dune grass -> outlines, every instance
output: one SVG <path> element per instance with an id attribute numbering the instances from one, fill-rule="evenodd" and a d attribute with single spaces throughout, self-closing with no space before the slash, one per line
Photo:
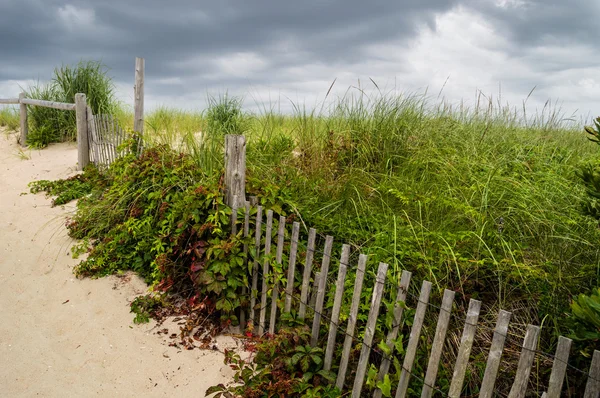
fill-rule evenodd
<path id="1" fill-rule="evenodd" d="M 18 109 L 14 107 L 10 106 L 5 106 L 0 105 L 0 127 L 5 127 L 11 131 L 15 131 L 19 129 L 20 122 L 20 118 Z"/>
<path id="2" fill-rule="evenodd" d="M 353 264 L 359 252 L 370 255 L 359 319 L 359 335 L 365 319 L 378 261 L 389 263 L 388 282 L 394 286 L 405 268 L 413 273 L 412 293 L 417 295 L 420 282 L 427 279 L 435 285 L 433 301 L 437 303 L 445 288 L 457 291 L 457 320 L 453 319 L 438 381 L 450 380 L 466 307 L 470 298 L 484 301 L 480 322 L 483 332 L 478 335 L 466 381 L 468 393 L 477 393 L 498 309 L 505 309 L 513 313 L 505 357 L 510 372 L 518 360 L 519 345 L 527 323 L 543 326 L 539 348 L 552 353 L 558 336 L 570 334 L 570 302 L 575 295 L 590 292 L 600 281 L 599 229 L 597 221 L 582 212 L 586 191 L 576 173 L 584 163 L 600 163 L 599 148 L 588 141 L 582 128 L 563 118 L 559 111 L 550 107 L 533 116 L 483 100 L 473 108 L 430 102 L 425 96 L 403 96 L 358 90 L 313 110 L 296 105 L 292 114 L 284 115 L 266 111 L 260 114 L 244 113 L 240 99 L 225 96 L 211 99 L 208 110 L 199 112 L 160 108 L 146 115 L 144 138 L 146 147 L 165 145 L 188 154 L 206 181 L 218 182 L 223 166 L 224 134 L 244 134 L 247 139 L 247 191 L 260 196 L 262 204 L 293 209 L 303 226 L 303 240 L 308 226 L 316 228 L 321 235 L 335 236 L 334 254 L 329 277 L 334 282 L 341 243 L 351 243 Z M 431 342 L 437 314 L 431 310 L 426 321 L 423 340 Z M 125 127 L 131 127 L 133 117 L 122 109 L 116 115 Z M 543 383 L 548 374 L 541 367 L 532 374 L 536 383 Z M 383 303 L 393 303 L 394 289 L 388 289 Z M 420 359 L 428 357 L 426 344 L 417 352 Z M 496 389 L 507 390 L 509 375 Z M 571 363 L 577 366 L 582 356 L 573 356 Z M 355 279 L 351 269 L 346 280 Z M 333 292 L 328 290 L 330 306 Z"/>
<path id="3" fill-rule="evenodd" d="M 564 122 L 556 110 L 528 118 L 521 112 L 486 102 L 472 109 L 455 109 L 445 104 L 433 105 L 421 96 L 368 95 L 363 92 L 350 93 L 323 109 L 308 111 L 298 106 L 292 115 L 234 113 L 238 126 L 229 131 L 246 134 L 249 178 L 274 184 L 302 215 L 305 223 L 391 265 L 393 279 L 399 277 L 401 269 L 410 269 L 418 278 L 431 280 L 439 291 L 450 287 L 465 296 L 483 299 L 488 304 L 519 312 L 528 322 L 541 323 L 554 334 L 568 332 L 562 318 L 573 295 L 588 291 L 599 282 L 600 258 L 597 245 L 600 234 L 596 221 L 581 214 L 581 205 L 585 192 L 574 173 L 583 162 L 600 160 L 597 148 L 588 142 L 581 128 Z M 211 126 L 210 113 L 189 113 L 163 108 L 147 116 L 147 133 L 151 140 L 180 138 L 183 148 L 193 154 L 201 165 L 215 169 L 222 167 L 222 132 Z M 199 129 L 203 132 L 202 138 L 192 134 Z M 207 142 L 220 142 L 207 148 Z M 213 103 L 211 109 L 225 105 Z"/>

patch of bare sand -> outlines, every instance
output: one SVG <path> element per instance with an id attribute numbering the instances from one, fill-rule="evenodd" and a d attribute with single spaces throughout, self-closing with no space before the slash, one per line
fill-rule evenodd
<path id="1" fill-rule="evenodd" d="M 63 221 L 73 206 L 51 208 L 49 200 L 42 195 L 22 194 L 28 191 L 27 184 L 33 180 L 63 178 L 74 174 L 77 157 L 75 144 L 54 144 L 43 150 L 20 150 L 13 135 L 0 132 L 0 397 L 83 397 L 94 396 L 111 397 L 162 396 L 201 397 L 209 386 L 230 381 L 233 372 L 223 362 L 223 353 L 216 351 L 195 349 L 188 351 L 170 347 L 156 335 L 153 323 L 139 326 L 132 323 L 133 316 L 129 311 L 129 303 L 136 296 L 146 291 L 146 285 L 136 277 L 124 279 L 112 277 L 95 280 L 75 278 L 71 270 L 78 261 L 71 258 L 70 251 L 73 241 L 67 236 Z M 237 342 L 230 337 L 219 337 L 219 349 L 236 348 Z"/>

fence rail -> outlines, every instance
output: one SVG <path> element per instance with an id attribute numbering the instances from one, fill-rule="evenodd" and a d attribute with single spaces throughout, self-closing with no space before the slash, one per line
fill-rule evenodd
<path id="1" fill-rule="evenodd" d="M 486 327 L 478 323 L 482 303 L 471 298 L 465 315 L 453 314 L 455 291 L 445 290 L 440 307 L 430 303 L 432 284 L 424 280 L 416 302 L 416 309 L 408 341 L 403 354 L 395 352 L 395 341 L 403 323 L 404 307 L 411 282 L 411 272 L 403 270 L 399 283 L 386 279 L 387 264 L 380 262 L 374 281 L 367 321 L 357 322 L 358 309 L 365 285 L 367 255 L 359 254 L 357 266 L 350 265 L 350 245 L 343 245 L 337 266 L 336 283 L 326 283 L 332 256 L 333 237 L 327 235 L 322 250 L 315 248 L 315 229 L 310 229 L 306 242 L 298 238 L 300 226 L 299 222 L 287 223 L 285 218 L 259 206 L 251 207 L 247 201 L 242 208 L 233 210 L 233 230 L 237 231 L 244 227 L 244 236 L 255 235 L 254 256 L 247 255 L 247 260 L 255 263 L 249 279 L 253 282 L 248 296 L 251 305 L 247 320 L 258 327 L 258 334 L 276 333 L 281 325 L 281 314 L 293 312 L 301 314 L 306 326 L 312 324 L 311 346 L 322 344 L 325 353 L 324 369 L 337 371 L 335 385 L 353 397 L 361 396 L 373 352 L 379 356 L 377 380 L 382 381 L 390 371 L 390 365 L 395 359 L 402 363 L 397 385 L 395 398 L 408 397 L 411 380 L 417 380 L 422 386 L 421 397 L 442 396 L 459 397 L 463 390 L 465 378 L 478 328 Z M 530 374 L 536 355 L 542 354 L 553 360 L 547 391 L 536 392 L 549 398 L 560 397 L 567 371 L 571 339 L 560 336 L 555 356 L 537 350 L 540 327 L 527 324 L 526 333 L 519 346 L 520 352 L 515 375 L 508 397 L 521 398 L 532 392 L 533 385 L 530 381 Z M 510 312 L 500 310 L 487 357 L 484 376 L 479 388 L 479 397 L 495 396 L 498 376 L 511 316 Z M 451 318 L 460 320 L 462 331 L 449 386 L 445 388 L 435 385 Z M 414 373 L 418 349 L 423 343 L 426 315 L 433 308 L 438 315 L 428 360 L 418 368 L 426 369 L 424 378 Z M 594 351 L 583 397 L 600 397 L 600 351 Z M 393 323 L 389 330 L 375 330 L 383 296 L 396 298 L 393 313 Z M 352 288 L 351 303 L 344 322 L 340 322 L 345 288 L 349 284 Z M 359 343 L 361 348 L 358 361 L 354 358 L 354 369 L 349 368 L 350 350 Z M 304 266 L 297 264 L 299 247 L 306 251 Z M 339 363 L 334 363 L 336 347 L 341 344 L 340 335 L 343 339 Z M 324 300 L 327 292 L 334 299 L 330 307 L 325 309 Z M 314 256 L 317 252 L 323 254 L 320 266 L 314 266 Z M 254 231 L 247 227 L 251 213 L 255 214 Z M 387 347 L 387 354 L 377 348 L 382 340 Z M 375 398 L 382 397 L 382 391 L 376 388 L 372 393 Z M 275 243 L 275 265 L 269 261 Z M 346 277 L 354 272 L 354 279 L 350 284 Z M 363 331 L 362 338 L 358 338 L 358 323 Z M 287 264 L 282 260 L 287 249 Z M 260 303 L 255 309 L 255 304 L 260 298 Z"/>
<path id="2" fill-rule="evenodd" d="M 21 146 L 26 146 L 28 134 L 28 123 L 27 106 L 37 106 L 50 108 L 59 110 L 72 111 L 76 111 L 77 135 L 78 157 L 78 167 L 81 171 L 89 162 L 88 127 L 88 116 L 86 98 L 85 94 L 79 93 L 75 95 L 75 103 L 67 103 L 26 98 L 25 93 L 20 93 L 19 98 L 0 99 L 0 104 L 18 104 L 20 109 L 20 134 L 19 141 Z"/>

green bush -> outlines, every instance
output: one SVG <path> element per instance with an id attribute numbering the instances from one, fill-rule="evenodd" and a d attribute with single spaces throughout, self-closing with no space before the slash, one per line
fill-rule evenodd
<path id="1" fill-rule="evenodd" d="M 75 93 L 85 93 L 87 101 L 94 114 L 112 114 L 119 106 L 114 93 L 114 85 L 107 73 L 106 67 L 96 61 L 81 61 L 75 66 L 64 66 L 55 69 L 53 78 L 48 84 L 37 83 L 25 89 L 26 97 L 35 99 L 60 102 L 75 103 Z M 28 106 L 28 119 L 30 126 L 27 144 L 33 147 L 42 148 L 53 142 L 72 141 L 76 139 L 76 119 L 75 112 L 35 106 Z"/>

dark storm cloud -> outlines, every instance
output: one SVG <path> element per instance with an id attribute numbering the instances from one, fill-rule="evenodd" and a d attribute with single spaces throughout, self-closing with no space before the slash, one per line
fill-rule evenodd
<path id="1" fill-rule="evenodd" d="M 18 64 L 21 74 L 10 78 L 31 78 L 27 74 L 35 64 L 54 64 L 86 57 L 100 57 L 109 65 L 118 79 L 129 77 L 133 57 L 140 55 L 146 57 L 149 69 L 158 75 L 171 71 L 170 63 L 196 53 L 211 56 L 239 51 L 269 52 L 273 43 L 283 39 L 295 40 L 304 56 L 328 62 L 355 62 L 360 60 L 362 45 L 393 37 L 412 37 L 416 22 L 432 23 L 435 13 L 445 11 L 453 5 L 453 1 L 411 1 L 400 4 L 387 1 L 312 1 L 291 2 L 261 1 L 213 2 L 183 1 L 167 3 L 163 1 L 79 1 L 75 2 L 20 0 L 4 2 L 0 6 L 0 26 L 2 59 L 0 65 L 4 68 Z M 94 22 L 68 28 L 69 22 L 60 20 L 59 9 L 71 6 L 75 10 L 89 10 L 93 12 Z M 264 54 L 276 60 L 279 54 Z"/>
<path id="2" fill-rule="evenodd" d="M 149 103 L 199 97 L 214 89 L 245 93 L 257 87 L 299 93 L 321 95 L 336 77 L 346 82 L 371 77 L 392 80 L 398 77 L 409 90 L 439 85 L 440 76 L 464 79 L 453 83 L 466 89 L 457 96 L 472 92 L 472 84 L 512 86 L 515 95 L 523 97 L 535 85 L 543 86 L 537 92 L 548 95 L 569 93 L 568 86 L 587 85 L 589 99 L 597 80 L 592 77 L 598 58 L 580 56 L 598 45 L 594 19 L 600 11 L 600 3 L 595 0 L 475 0 L 341 1 L 225 1 L 104 0 L 0 0 L 0 96 L 16 84 L 7 82 L 50 78 L 54 67 L 84 59 L 101 59 L 122 90 L 131 91 L 134 57 L 139 56 L 146 58 L 146 91 Z M 477 40 L 479 34 L 485 34 L 488 41 L 475 44 L 488 56 L 509 64 L 488 72 L 490 62 L 471 50 L 475 58 L 469 58 L 467 43 L 463 54 L 461 43 Z M 492 32 L 461 30 L 471 19 L 480 21 Z M 572 71 L 562 89 L 553 91 L 552 82 L 558 75 L 565 80 L 565 71 Z M 447 44 L 429 50 L 422 37 L 430 37 Z M 439 27 L 453 14 L 460 13 L 462 19 L 449 18 L 455 27 Z M 556 53 L 559 47 L 577 47 L 577 52 Z M 584 82 L 576 80 L 578 68 L 586 68 Z M 449 73 L 452 68 L 474 72 L 460 77 L 460 73 Z M 419 58 L 438 63 L 424 66 Z M 443 37 L 435 36 L 441 28 L 445 28 Z M 438 52 L 440 56 L 433 56 L 427 51 Z"/>

